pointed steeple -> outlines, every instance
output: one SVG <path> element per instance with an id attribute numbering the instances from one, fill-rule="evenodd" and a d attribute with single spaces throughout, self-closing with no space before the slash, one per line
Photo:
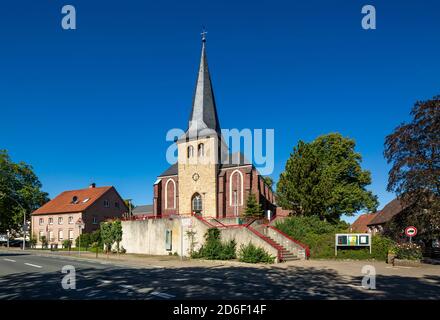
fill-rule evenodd
<path id="1" fill-rule="evenodd" d="M 221 130 L 218 118 L 213 90 L 208 65 L 206 51 L 206 32 L 202 31 L 202 43 L 201 56 L 199 68 L 193 100 L 191 114 L 190 114 L 188 131 L 192 131 L 190 135 L 196 134 L 198 136 L 201 130 L 208 131 L 210 131 L 205 129 L 210 129 L 216 132 L 221 137 Z"/>

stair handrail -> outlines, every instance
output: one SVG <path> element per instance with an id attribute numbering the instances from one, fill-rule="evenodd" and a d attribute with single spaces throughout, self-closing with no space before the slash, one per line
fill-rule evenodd
<path id="1" fill-rule="evenodd" d="M 252 227 L 243 225 L 243 227 L 244 227 L 249 230 L 268 243 L 277 250 L 277 255 L 279 260 L 283 259 L 282 258 L 282 247 L 270 238 L 262 234 L 253 228 Z"/>
<path id="2" fill-rule="evenodd" d="M 306 255 L 307 258 L 311 257 L 310 256 L 310 248 L 305 244 L 295 239 L 278 229 L 270 225 L 267 225 L 267 227 L 279 233 L 290 240 L 297 244 L 303 248 L 304 248 Z"/>

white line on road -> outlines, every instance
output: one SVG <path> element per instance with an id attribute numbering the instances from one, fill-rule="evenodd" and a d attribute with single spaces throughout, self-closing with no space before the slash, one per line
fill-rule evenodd
<path id="1" fill-rule="evenodd" d="M 23 263 L 26 265 L 31 266 L 37 268 L 41 268 L 43 267 L 38 265 L 27 263 Z"/>
<path id="2" fill-rule="evenodd" d="M 170 299 L 175 297 L 176 296 L 165 293 L 157 292 L 152 292 L 151 295 L 153 295 L 166 299 Z"/>
<path id="3" fill-rule="evenodd" d="M 5 258 L 4 260 L 3 258 L 3 260 L 11 262 L 17 262 L 14 260 Z"/>

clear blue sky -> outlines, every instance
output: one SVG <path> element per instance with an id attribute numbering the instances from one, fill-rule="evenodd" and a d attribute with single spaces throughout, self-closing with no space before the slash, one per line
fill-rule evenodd
<path id="1" fill-rule="evenodd" d="M 124 198 L 134 198 L 135 204 L 152 203 L 152 183 L 167 166 L 165 133 L 172 128 L 186 128 L 199 59 L 201 25 L 208 29 L 208 56 L 221 125 L 225 128 L 275 128 L 275 170 L 271 177 L 277 180 L 293 147 L 299 139 L 309 141 L 322 134 L 336 131 L 357 141 L 357 150 L 363 155 L 363 166 L 372 172 L 373 183 L 370 187 L 379 197 L 381 207 L 394 197 L 386 191 L 388 167 L 382 155 L 384 138 L 400 123 L 409 119 L 409 111 L 416 100 L 429 98 L 440 93 L 440 1 L 345 1 L 234 1 L 27 1 L 3 2 L 0 6 L 0 147 L 8 150 L 15 161 L 25 161 L 33 166 L 47 192 L 53 197 L 64 190 L 86 187 L 92 180 L 99 185 L 114 185 Z M 377 8 L 377 30 L 367 32 L 361 28 L 361 6 L 372 3 Z M 61 7 L 66 4 L 75 4 L 77 12 L 77 31 L 61 30 Z"/>

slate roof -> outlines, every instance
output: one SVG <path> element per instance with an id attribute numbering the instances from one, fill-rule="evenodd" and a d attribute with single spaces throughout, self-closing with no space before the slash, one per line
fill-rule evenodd
<path id="1" fill-rule="evenodd" d="M 395 215 L 399 214 L 403 209 L 402 202 L 398 199 L 394 199 L 386 205 L 385 205 L 383 209 L 377 212 L 376 216 L 372 219 L 368 225 L 376 225 L 383 224 L 387 222 L 392 219 Z"/>
<path id="2" fill-rule="evenodd" d="M 132 211 L 132 214 L 135 215 L 142 215 L 153 214 L 153 205 L 138 205 L 140 206 L 136 206 Z"/>
<path id="3" fill-rule="evenodd" d="M 200 64 L 194 92 L 192 105 L 187 132 L 179 140 L 190 139 L 208 135 L 216 134 L 221 138 L 221 128 L 219 122 L 212 84 L 207 60 L 206 49 L 206 41 L 203 37 L 202 42 L 202 46 Z"/>
<path id="4" fill-rule="evenodd" d="M 112 186 L 107 186 L 101 187 L 90 188 L 75 190 L 65 191 L 60 194 L 56 197 L 32 213 L 33 215 L 46 214 L 64 213 L 81 212 L 85 210 L 95 203 L 99 199 L 107 192 L 113 188 Z M 76 203 L 73 203 L 73 198 L 76 197 L 77 199 Z M 85 202 L 83 202 L 87 199 L 90 199 Z"/>

